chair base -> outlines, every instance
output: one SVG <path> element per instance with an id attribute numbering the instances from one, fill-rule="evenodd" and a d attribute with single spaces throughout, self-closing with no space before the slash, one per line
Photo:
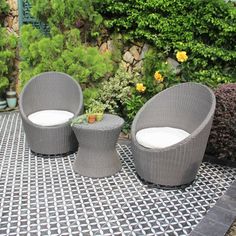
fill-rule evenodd
<path id="1" fill-rule="evenodd" d="M 46 158 L 54 158 L 65 157 L 75 153 L 77 151 L 70 151 L 65 153 L 59 154 L 44 154 L 35 152 L 32 150 L 30 150 L 32 155 L 39 157 Z"/>
<path id="2" fill-rule="evenodd" d="M 183 189 L 183 190 L 191 185 L 195 180 L 195 179 L 192 181 L 188 183 L 181 185 L 174 186 L 162 185 L 156 184 L 148 181 L 144 179 L 140 176 L 137 174 L 136 174 L 139 180 L 145 185 L 147 185 L 148 188 L 155 188 L 159 189 L 168 190 Z"/>

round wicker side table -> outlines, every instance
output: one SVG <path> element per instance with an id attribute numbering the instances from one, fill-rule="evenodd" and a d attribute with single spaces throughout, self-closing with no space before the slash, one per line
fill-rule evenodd
<path id="1" fill-rule="evenodd" d="M 79 143 L 79 147 L 77 157 L 73 165 L 73 170 L 81 175 L 91 177 L 101 177 L 110 176 L 118 172 L 121 168 L 121 163 L 115 147 L 116 147 L 117 140 L 124 122 L 124 120 L 118 116 L 115 115 L 105 114 L 103 120 L 92 124 L 77 124 L 72 127 L 75 134 Z"/>

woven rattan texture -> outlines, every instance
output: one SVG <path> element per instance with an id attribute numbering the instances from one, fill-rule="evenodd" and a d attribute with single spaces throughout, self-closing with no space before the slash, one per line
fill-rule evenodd
<path id="1" fill-rule="evenodd" d="M 54 157 L 46 158 L 31 154 L 27 146 L 19 114 L 14 113 L 0 115 L 0 235 L 66 235 L 104 235 L 108 236 L 113 235 L 188 235 L 203 217 L 209 209 L 226 190 L 235 178 L 236 169 L 205 163 L 201 165 L 196 181 L 184 190 L 161 190 L 154 187 L 150 188 L 143 184 L 136 175 L 130 148 L 124 145 L 117 145 L 117 150 L 122 162 L 122 170 L 115 175 L 107 178 L 95 179 L 80 176 L 72 171 L 72 165 L 75 158 L 75 154 L 64 157 Z"/>

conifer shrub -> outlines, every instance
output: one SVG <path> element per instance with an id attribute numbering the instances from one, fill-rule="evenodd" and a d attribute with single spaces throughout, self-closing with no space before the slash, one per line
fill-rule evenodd
<path id="1" fill-rule="evenodd" d="M 22 27 L 21 34 L 21 44 L 20 53 L 22 60 L 20 64 L 21 73 L 20 76 L 21 89 L 33 76 L 46 71 L 57 71 L 64 72 L 70 75 L 81 84 L 83 88 L 93 85 L 101 81 L 102 79 L 107 77 L 113 71 L 113 65 L 108 52 L 101 55 L 98 49 L 81 43 L 80 36 L 80 31 L 77 29 L 72 29 L 62 33 L 57 33 L 50 36 L 45 36 L 37 29 L 30 25 L 26 25 Z"/>
<path id="2" fill-rule="evenodd" d="M 231 84 L 225 84 L 220 86 L 215 90 L 216 102 L 216 109 L 213 121 L 213 123 L 208 143 L 207 149 L 207 153 L 213 156 L 218 159 L 236 161 L 236 82 Z"/>
<path id="3" fill-rule="evenodd" d="M 98 36 L 98 32 L 100 28 L 99 28 L 103 19 L 101 15 L 94 9 L 94 2 L 97 0 L 71 0 L 67 1 L 55 0 L 51 1 L 43 0 L 30 0 L 32 6 L 31 13 L 34 17 L 45 23 L 49 25 L 52 30 L 59 30 L 60 32 L 64 32 L 71 29 L 75 28 L 82 29 L 82 34 L 84 42 L 85 41 L 89 40 L 89 37 L 94 36 Z"/>

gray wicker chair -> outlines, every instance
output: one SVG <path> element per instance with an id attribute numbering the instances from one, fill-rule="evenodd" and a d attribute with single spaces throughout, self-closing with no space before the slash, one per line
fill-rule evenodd
<path id="1" fill-rule="evenodd" d="M 165 90 L 151 98 L 138 112 L 132 124 L 131 132 L 133 156 L 137 173 L 143 180 L 163 186 L 172 187 L 190 184 L 195 178 L 198 170 L 203 158 L 206 146 L 212 123 L 215 107 L 215 97 L 213 92 L 207 87 L 203 85 L 195 83 L 183 83 Z M 159 149 L 151 149 L 141 146 L 137 141 L 136 134 L 139 130 L 150 127 L 164 127 L 166 126 L 173 127 L 185 130 L 191 134 L 180 142 L 168 147 Z"/>
<path id="2" fill-rule="evenodd" d="M 78 83 L 73 80 L 69 75 L 58 72 L 46 72 L 41 74 L 40 74 L 31 79 L 25 87 L 20 95 L 19 104 L 20 113 L 27 141 L 31 151 L 42 154 L 51 155 L 62 154 L 77 151 L 78 143 L 70 125 L 69 121 L 60 125 L 46 127 L 34 124 L 28 119 L 28 115 L 41 110 L 51 110 L 55 109 L 60 110 L 65 110 L 71 112 L 76 116 L 83 112 L 83 97 L 81 88 Z"/>

